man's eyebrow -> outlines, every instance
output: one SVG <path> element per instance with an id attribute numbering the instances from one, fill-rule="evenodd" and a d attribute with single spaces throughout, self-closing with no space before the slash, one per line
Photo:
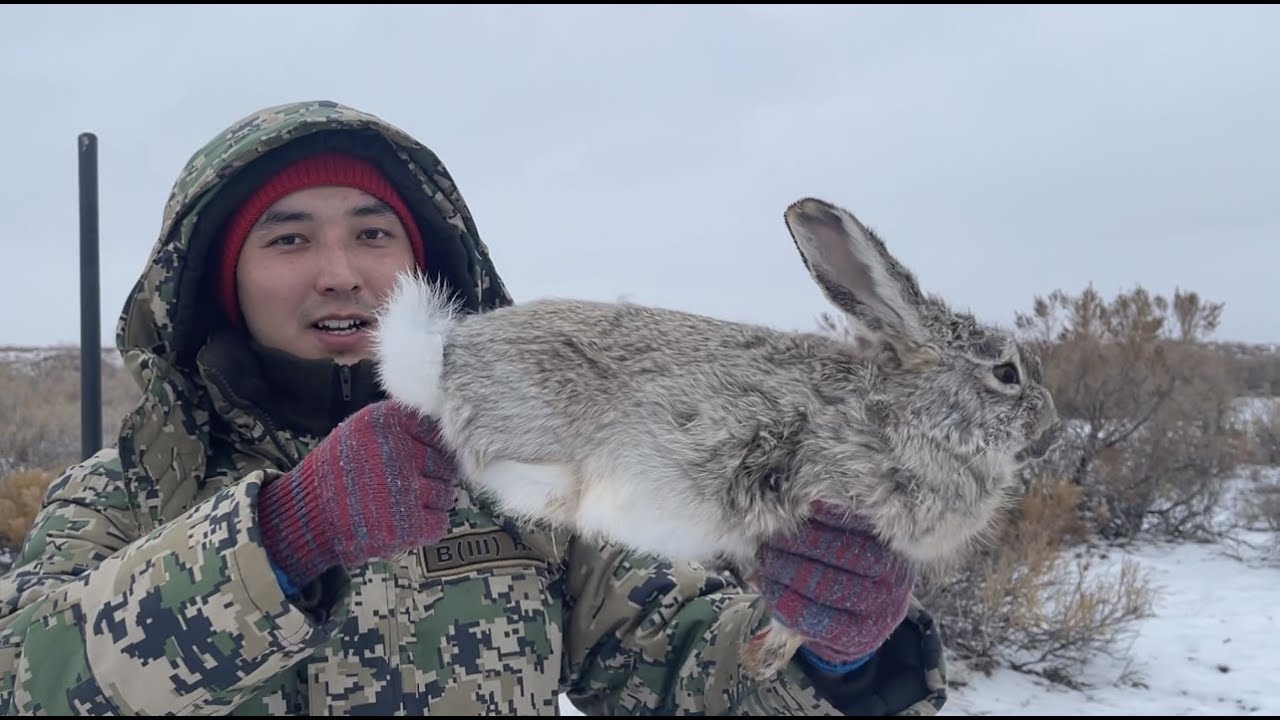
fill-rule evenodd
<path id="1" fill-rule="evenodd" d="M 380 200 L 375 199 L 367 203 L 362 204 L 351 209 L 348 214 L 354 217 L 363 217 L 379 215 L 395 215 L 394 211 L 387 204 Z"/>
<path id="2" fill-rule="evenodd" d="M 272 209 L 264 213 L 255 225 L 254 229 L 265 229 L 278 225 L 295 222 L 314 221 L 314 216 L 306 211 L 282 209 Z M 385 215 L 394 216 L 394 211 L 387 204 L 380 200 L 375 199 L 357 206 L 348 211 L 348 215 L 354 217 L 364 217 Z"/>
<path id="3" fill-rule="evenodd" d="M 255 229 L 265 229 L 277 225 L 294 222 L 309 221 L 314 218 L 309 212 L 294 210 L 285 210 L 273 209 L 264 213 L 255 225 Z"/>

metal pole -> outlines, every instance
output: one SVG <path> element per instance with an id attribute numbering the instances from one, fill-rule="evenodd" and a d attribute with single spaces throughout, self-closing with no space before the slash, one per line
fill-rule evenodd
<path id="1" fill-rule="evenodd" d="M 79 158 L 81 338 L 81 459 L 86 459 L 98 451 L 102 445 L 101 412 L 101 361 L 98 201 L 97 137 L 91 133 L 81 133 L 78 138 Z"/>

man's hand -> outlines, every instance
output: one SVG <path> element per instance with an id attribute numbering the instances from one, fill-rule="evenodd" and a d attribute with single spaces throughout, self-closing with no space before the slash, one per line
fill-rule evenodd
<path id="1" fill-rule="evenodd" d="M 881 544 L 863 519 L 845 517 L 845 513 L 820 503 L 814 505 L 814 519 L 796 535 L 773 540 L 762 552 L 759 582 L 777 620 L 812 639 L 804 648 L 828 670 L 849 669 L 880 647 L 905 617 L 915 579 L 906 562 Z"/>
<path id="2" fill-rule="evenodd" d="M 412 548 L 437 542 L 449 527 L 448 512 L 455 500 L 457 471 L 452 458 L 439 441 L 435 424 L 391 401 L 381 401 L 359 410 L 337 427 L 293 469 L 262 489 L 258 502 L 263 541 L 272 560 L 293 587 L 301 587 L 333 566 L 355 567 L 374 557 L 390 557 Z"/>

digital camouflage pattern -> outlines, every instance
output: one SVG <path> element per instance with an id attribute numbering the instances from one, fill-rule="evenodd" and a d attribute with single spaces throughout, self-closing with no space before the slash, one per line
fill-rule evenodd
<path id="1" fill-rule="evenodd" d="M 775 682 L 755 685 L 738 673 L 737 647 L 766 620 L 759 600 L 723 578 L 535 529 L 514 527 L 461 490 L 452 528 L 441 544 L 327 576 L 328 591 L 291 604 L 272 575 L 255 516 L 255 498 L 261 486 L 298 461 L 318 440 L 281 431 L 266 416 L 252 413 L 202 354 L 188 372 L 178 359 L 174 319 L 183 303 L 194 303 L 190 284 L 178 281 L 199 214 L 231 173 L 271 149 L 320 129 L 366 128 L 382 135 L 418 182 L 420 190 L 469 248 L 476 293 L 487 308 L 510 302 L 451 177 L 433 153 L 393 126 L 332 102 L 280 106 L 245 118 L 193 156 L 174 187 L 151 260 L 124 309 L 116 341 L 144 394 L 123 424 L 118 442 L 56 478 L 12 570 L 0 580 L 0 709 L 7 714 L 557 714 L 560 692 L 589 714 L 725 714 L 840 715 L 797 666 Z M 920 692 L 900 703 L 901 714 L 935 714 L 945 698 L 945 673 L 935 626 L 922 609 L 915 605 L 904 627 L 920 660 Z"/>

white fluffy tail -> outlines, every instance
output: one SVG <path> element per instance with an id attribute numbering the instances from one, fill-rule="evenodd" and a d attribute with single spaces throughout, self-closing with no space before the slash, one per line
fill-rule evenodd
<path id="1" fill-rule="evenodd" d="M 434 287 L 418 272 L 401 273 L 387 301 L 378 312 L 373 344 L 380 385 L 390 397 L 428 416 L 439 417 L 443 404 L 442 375 L 445 343 L 457 309 L 443 289 Z"/>

